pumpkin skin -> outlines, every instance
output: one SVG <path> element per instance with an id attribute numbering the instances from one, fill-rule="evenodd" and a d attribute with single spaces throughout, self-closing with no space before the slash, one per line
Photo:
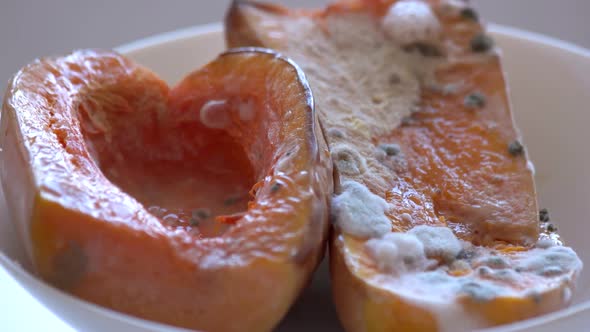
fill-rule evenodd
<path id="1" fill-rule="evenodd" d="M 270 50 L 252 48 L 229 50 L 204 67 L 192 73 L 171 89 L 151 71 L 112 51 L 82 50 L 63 57 L 38 60 L 20 70 L 9 84 L 2 109 L 0 174 L 9 210 L 21 234 L 38 275 L 51 284 L 85 300 L 143 318 L 188 328 L 215 331 L 264 331 L 272 329 L 287 312 L 323 256 L 328 227 L 328 198 L 333 189 L 332 163 L 314 108 L 313 98 L 303 73 L 292 61 Z"/>
<path id="2" fill-rule="evenodd" d="M 337 162 L 334 171 L 339 174 L 339 182 L 335 183 L 336 194 L 342 194 L 341 184 L 351 180 L 363 184 L 369 191 L 387 202 L 386 216 L 391 222 L 391 233 L 404 234 L 419 225 L 449 228 L 460 240 L 509 260 L 508 269 L 518 270 L 513 264 L 515 256 L 533 254 L 539 239 L 552 239 L 559 247 L 562 243 L 557 234 L 550 232 L 539 220 L 533 174 L 524 148 L 514 143 L 519 137 L 511 112 L 506 81 L 502 68 L 500 55 L 475 37 L 486 32 L 466 2 L 429 0 L 353 0 L 335 2 L 323 10 L 295 10 L 254 1 L 234 1 L 225 18 L 226 38 L 229 47 L 250 46 L 271 47 L 293 58 L 307 73 L 316 98 L 316 106 L 327 133 L 336 127 L 338 136 L 328 136 L 330 150 L 345 140 L 367 159 L 365 173 L 342 172 Z M 433 305 L 423 298 L 413 299 L 402 285 L 396 288 L 401 277 L 383 272 L 378 266 L 383 262 L 371 255 L 367 237 L 344 232 L 336 215 L 330 241 L 330 262 L 333 296 L 341 322 L 347 331 L 454 331 L 500 325 L 536 316 L 562 308 L 570 303 L 573 284 L 581 268 L 579 258 L 558 278 L 537 279 L 524 273 L 519 282 L 505 285 L 516 294 L 494 296 L 482 300 L 464 293 L 451 294 Z M 420 109 L 409 116 L 406 122 L 384 134 L 362 136 L 374 128 L 367 128 L 359 134 L 354 120 L 340 121 L 347 114 L 329 98 L 338 95 L 350 109 L 361 109 L 365 105 L 357 99 L 368 97 L 347 92 L 361 89 L 372 78 L 358 77 L 358 85 L 330 84 L 330 80 L 340 82 L 337 76 L 328 77 L 328 73 L 351 72 L 363 58 L 348 59 L 350 54 L 340 54 L 363 40 L 373 38 L 369 33 L 354 40 L 359 16 L 372 21 L 379 34 L 385 33 L 381 24 L 392 6 L 404 2 L 412 2 L 428 6 L 440 23 L 441 35 L 436 56 L 447 61 L 434 72 L 438 87 L 422 86 L 419 101 Z M 398 142 L 403 161 L 385 172 L 371 166 L 378 163 L 368 159 L 379 144 Z M 469 260 L 473 266 L 454 275 L 449 266 L 450 278 L 475 275 L 481 268 Z M 384 42 L 378 38 L 374 44 L 365 43 L 367 57 Z M 487 98 L 483 104 L 473 103 L 475 91 Z M 393 60 L 383 59 L 378 68 L 397 65 Z M 439 87 L 461 82 L 456 90 L 446 91 Z M 447 307 L 458 308 L 456 312 L 440 314 Z M 339 30 L 329 26 L 340 18 Z M 527 293 L 522 288 L 532 290 L 539 286 L 539 292 Z M 338 32 L 353 37 L 337 39 Z M 446 265 L 439 259 L 438 266 Z M 373 114 L 365 110 L 362 115 Z"/>

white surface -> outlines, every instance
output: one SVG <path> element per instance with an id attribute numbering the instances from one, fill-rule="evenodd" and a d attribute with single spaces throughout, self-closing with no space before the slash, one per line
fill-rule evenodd
<path id="1" fill-rule="evenodd" d="M 30 294 L 24 290 L 9 272 L 8 270 L 0 266 L 0 330 L 5 331 L 56 331 L 69 332 L 74 330 L 48 310 Z"/>
<path id="2" fill-rule="evenodd" d="M 557 43 L 550 45 L 550 41 L 524 34 L 511 34 L 510 30 L 495 29 L 499 44 L 503 48 L 517 119 L 536 165 L 541 205 L 549 207 L 562 235 L 568 240 L 568 244 L 577 249 L 586 265 L 590 267 L 590 242 L 586 238 L 590 231 L 590 223 L 586 221 L 590 208 L 590 155 L 579 152 L 590 139 L 587 124 L 590 120 L 586 95 L 590 89 L 590 52 Z M 11 323 L 10 327 L 0 326 L 1 331 L 61 330 L 59 323 L 51 319 L 51 314 L 31 298 L 24 289 L 50 308 L 71 325 L 85 331 L 150 331 L 161 330 L 162 326 L 132 318 L 80 301 L 45 285 L 0 255 L 0 308 L 9 311 L 0 311 L 0 324 Z M 186 72 L 213 58 L 223 47 L 220 31 L 214 26 L 205 29 L 185 30 L 175 34 L 170 34 L 121 48 L 135 59 L 152 68 L 170 82 L 175 82 Z M 335 319 L 327 285 L 327 270 L 323 269 L 317 274 L 314 282 L 280 327 L 278 331 L 340 331 Z M 574 307 L 538 318 L 498 329 L 493 331 L 553 331 L 583 331 L 590 323 L 590 273 L 584 273 L 579 283 L 580 292 L 576 295 Z M 9 225 L 5 209 L 1 206 L 0 217 L 0 248 L 11 257 L 19 257 L 19 247 Z M 23 288 L 17 287 L 12 278 L 18 281 Z"/>

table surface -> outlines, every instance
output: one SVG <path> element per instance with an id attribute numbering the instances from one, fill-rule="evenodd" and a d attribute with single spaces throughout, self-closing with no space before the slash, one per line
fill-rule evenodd
<path id="1" fill-rule="evenodd" d="M 35 300 L 30 294 L 20 287 L 18 283 L 7 271 L 0 267 L 0 293 L 2 297 L 0 300 L 0 330 L 9 332 L 24 331 L 45 331 L 68 332 L 74 332 L 74 330 L 48 310 L 40 303 Z"/>

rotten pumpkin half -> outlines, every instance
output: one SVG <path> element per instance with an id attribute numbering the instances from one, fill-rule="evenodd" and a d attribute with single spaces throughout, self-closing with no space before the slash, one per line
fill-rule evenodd
<path id="1" fill-rule="evenodd" d="M 274 48 L 294 59 L 306 73 L 316 97 L 318 111 L 327 133 L 330 150 L 339 179 L 332 205 L 335 227 L 330 243 L 332 289 L 340 318 L 347 331 L 456 331 L 503 324 L 553 311 L 570 303 L 574 282 L 583 265 L 572 249 L 564 246 L 551 224 L 539 223 L 533 172 L 513 121 L 499 52 L 467 1 L 437 0 L 353 0 L 336 2 L 323 10 L 293 10 L 278 6 L 247 1 L 234 1 L 226 17 L 226 39 L 230 47 L 252 45 Z"/>
<path id="2" fill-rule="evenodd" d="M 83 299 L 133 315 L 183 327 L 213 331 L 268 331 L 282 318 L 308 280 L 322 256 L 327 233 L 328 199 L 332 190 L 332 168 L 326 143 L 314 111 L 312 95 L 302 71 L 291 61 L 272 51 L 259 49 L 235 49 L 225 53 L 171 89 L 153 73 L 121 55 L 107 51 L 82 50 L 63 57 L 37 60 L 19 71 L 9 85 L 2 109 L 0 147 L 1 180 L 9 208 L 38 274 L 48 282 Z"/>

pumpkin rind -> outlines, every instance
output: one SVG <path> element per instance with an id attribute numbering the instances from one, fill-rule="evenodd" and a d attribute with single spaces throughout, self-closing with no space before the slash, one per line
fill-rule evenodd
<path id="1" fill-rule="evenodd" d="M 9 209 L 21 233 L 38 274 L 48 282 L 88 301 L 140 317 L 189 328 L 216 331 L 268 331 L 279 322 L 304 286 L 323 255 L 328 226 L 327 219 L 328 198 L 332 188 L 332 170 L 326 143 L 315 114 L 312 95 L 303 73 L 292 61 L 271 50 L 250 48 L 229 50 L 201 69 L 191 74 L 171 90 L 154 73 L 111 51 L 81 50 L 64 57 L 37 60 L 17 73 L 9 85 L 2 110 L 0 146 L 2 152 L 0 160 L 1 178 Z M 165 164 L 177 157 L 197 166 L 208 162 L 207 155 L 198 158 L 189 153 L 200 146 L 225 146 L 244 151 L 251 166 L 256 189 L 246 208 L 222 233 L 204 237 L 192 233 L 190 226 L 169 227 L 161 219 L 146 210 L 141 190 L 131 195 L 123 190 L 123 179 L 107 175 L 108 167 L 134 164 L 137 170 L 127 172 L 131 177 L 144 172 L 157 157 Z M 223 128 L 208 128 L 198 119 L 203 102 L 217 98 L 239 100 L 243 97 L 254 97 L 263 107 L 254 109 L 254 115 L 231 110 L 231 121 Z M 99 116 L 104 120 L 93 127 L 86 116 Z M 173 175 L 180 170 L 171 168 L 163 173 Z M 232 152 L 215 151 L 220 158 Z M 230 140 L 235 145 L 218 145 Z M 143 157 L 144 163 L 132 164 Z"/>
<path id="2" fill-rule="evenodd" d="M 330 241 L 332 290 L 340 318 L 347 331 L 427 331 L 469 329 L 498 325 L 539 315 L 564 307 L 570 302 L 573 284 L 582 266 L 578 257 L 550 229 L 539 223 L 533 172 L 512 117 L 505 78 L 499 53 L 467 2 L 435 0 L 336 1 L 323 10 L 293 10 L 252 1 L 234 1 L 226 16 L 226 40 L 230 47 L 250 45 L 272 47 L 293 58 L 306 71 L 315 94 L 320 118 L 325 127 L 339 179 L 335 184 L 336 194 L 332 208 L 335 226 Z M 450 228 L 458 239 L 450 239 L 451 257 L 430 253 L 422 268 L 404 272 L 413 263 L 405 263 L 400 257 L 425 243 L 414 235 L 418 226 L 430 227 L 424 232 L 441 235 L 440 227 Z M 560 272 L 562 279 L 550 275 L 556 271 L 523 271 L 518 265 L 526 254 L 543 256 L 549 241 L 573 263 Z M 447 298 L 422 296 L 419 287 L 411 288 L 399 281 L 419 281 L 430 272 L 439 272 L 442 279 L 466 282 Z M 396 112 L 405 99 L 390 101 L 379 94 L 413 78 L 421 84 L 415 103 L 402 119 L 393 119 L 387 112 Z M 454 241 L 506 260 L 507 266 L 490 267 L 453 248 Z M 503 291 L 494 295 L 483 294 L 467 278 L 483 279 L 483 285 L 502 285 Z M 489 271 L 514 277 L 515 282 L 487 280 Z M 455 260 L 470 265 L 464 270 L 452 266 Z M 383 78 L 392 67 L 399 71 L 387 79 Z M 407 97 L 416 92 L 413 85 L 407 85 Z M 390 240 L 396 239 L 407 247 L 395 247 Z M 388 129 L 383 123 L 387 116 L 392 120 Z M 435 242 L 428 250 L 440 250 Z M 397 265 L 386 260 L 401 259 Z M 431 67 L 433 77 L 424 74 Z M 375 54 L 389 55 L 378 58 Z"/>

